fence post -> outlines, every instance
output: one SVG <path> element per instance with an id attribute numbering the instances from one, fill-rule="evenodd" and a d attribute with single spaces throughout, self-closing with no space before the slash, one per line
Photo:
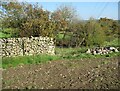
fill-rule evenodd
<path id="1" fill-rule="evenodd" d="M 21 47 L 22 45 L 23 55 L 25 55 L 24 46 L 24 40 L 22 38 L 22 43 Z"/>

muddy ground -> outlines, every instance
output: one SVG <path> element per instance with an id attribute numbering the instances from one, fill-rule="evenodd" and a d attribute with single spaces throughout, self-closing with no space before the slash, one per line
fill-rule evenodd
<path id="1" fill-rule="evenodd" d="M 2 74 L 3 78 L 2 85 L 3 89 L 44 89 L 118 89 L 120 85 L 118 67 L 120 63 L 119 64 L 118 59 L 120 59 L 120 58 L 116 57 L 114 58 L 105 58 L 89 59 L 71 60 L 73 61 L 67 60 L 51 61 L 47 63 L 36 65 L 21 65 L 15 68 L 9 68 L 5 70 L 3 70 Z"/>

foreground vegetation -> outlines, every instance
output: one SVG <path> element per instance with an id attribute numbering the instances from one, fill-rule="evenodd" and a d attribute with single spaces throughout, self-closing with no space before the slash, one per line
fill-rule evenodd
<path id="1" fill-rule="evenodd" d="M 115 57 L 119 56 L 120 53 L 113 53 L 102 55 L 97 55 L 87 54 L 85 53 L 86 49 L 87 48 L 56 48 L 56 55 L 44 55 L 46 54 L 38 55 L 25 56 L 11 57 L 7 57 L 2 59 L 2 66 L 3 68 L 16 67 L 20 65 L 36 64 L 46 63 L 47 62 L 55 60 L 76 60 L 83 59 L 87 59 L 92 58 L 90 59 L 97 58 L 108 58 Z"/>

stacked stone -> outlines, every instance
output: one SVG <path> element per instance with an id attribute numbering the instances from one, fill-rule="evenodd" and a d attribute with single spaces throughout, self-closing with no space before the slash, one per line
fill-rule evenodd
<path id="1" fill-rule="evenodd" d="M 55 53 L 54 48 L 55 50 L 54 41 L 53 43 L 53 38 L 51 38 L 48 45 L 49 47 L 47 52 L 49 53 L 47 54 L 51 54 L 54 55 Z"/>
<path id="2" fill-rule="evenodd" d="M 33 37 L 25 39 L 23 38 L 24 43 L 25 55 L 39 54 L 43 53 L 46 54 L 54 54 L 54 50 L 55 46 L 54 48 L 54 43 L 52 38 L 44 37 Z"/>
<path id="3" fill-rule="evenodd" d="M 9 57 L 12 56 L 22 55 L 22 49 L 20 45 L 21 41 L 19 38 L 10 38 L 6 39 L 1 39 L 2 47 L 2 54 L 1 52 L 2 57 L 7 56 Z"/>
<path id="4" fill-rule="evenodd" d="M 119 49 L 120 48 L 110 47 L 102 47 L 100 48 L 101 47 L 97 48 L 88 49 L 86 52 L 87 53 L 95 55 L 98 54 L 106 54 L 114 52 L 119 52 L 118 48 Z"/>
<path id="5" fill-rule="evenodd" d="M 33 37 L 27 38 L 29 37 L 25 37 L 21 38 L 14 38 L 0 39 L 0 40 L 2 43 L 2 52 L 0 53 L 2 56 L 2 57 L 6 56 L 10 57 L 11 56 L 19 56 L 26 55 L 41 54 L 41 53 L 48 54 L 52 54 L 52 55 L 54 54 L 54 50 L 55 46 L 54 45 L 53 38 L 45 37 Z"/>

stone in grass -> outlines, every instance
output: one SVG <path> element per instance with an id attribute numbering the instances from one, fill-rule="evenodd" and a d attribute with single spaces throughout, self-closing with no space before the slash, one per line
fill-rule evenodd
<path id="1" fill-rule="evenodd" d="M 86 53 L 90 54 L 91 53 L 90 49 L 87 49 Z"/>
<path id="2" fill-rule="evenodd" d="M 96 55 L 97 54 L 95 50 L 93 50 L 92 53 L 92 55 Z"/>
<path id="3" fill-rule="evenodd" d="M 119 52 L 118 49 L 115 49 L 115 52 Z"/>
<path id="4" fill-rule="evenodd" d="M 115 52 L 119 52 L 117 48 L 113 47 L 110 47 L 110 51 Z"/>
<path id="5" fill-rule="evenodd" d="M 115 52 L 116 47 L 115 49 L 115 47 L 110 47 L 109 50 Z"/>

